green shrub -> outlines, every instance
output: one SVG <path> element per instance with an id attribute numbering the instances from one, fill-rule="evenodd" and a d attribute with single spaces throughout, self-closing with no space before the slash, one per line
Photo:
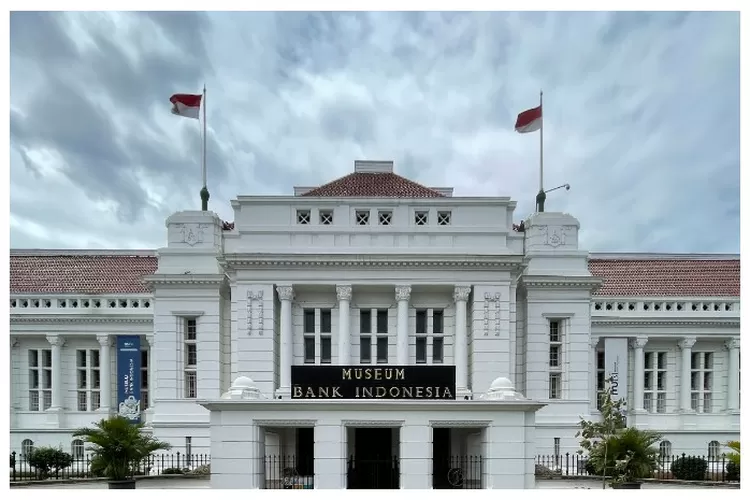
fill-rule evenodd
<path id="1" fill-rule="evenodd" d="M 726 479 L 729 481 L 740 481 L 740 465 L 734 462 L 728 462 L 726 465 Z"/>
<path id="2" fill-rule="evenodd" d="M 600 471 L 597 470 L 594 464 L 595 463 L 590 460 L 586 460 L 584 468 L 585 471 L 588 475 L 595 476 L 601 475 Z"/>
<path id="3" fill-rule="evenodd" d="M 708 467 L 707 461 L 699 457 L 686 457 L 684 456 L 677 459 L 672 463 L 671 470 L 672 474 L 675 479 L 686 480 L 697 480 L 701 481 L 706 479 L 705 478 Z"/>
<path id="4" fill-rule="evenodd" d="M 206 465 L 201 465 L 189 472 L 189 474 L 194 475 L 210 475 L 210 464 L 204 464 Z"/>
<path id="5" fill-rule="evenodd" d="M 72 455 L 57 448 L 49 447 L 40 447 L 33 450 L 28 456 L 27 461 L 30 466 L 36 469 L 40 479 L 47 479 L 53 471 L 56 475 L 60 470 L 71 466 L 73 462 Z"/>
<path id="6" fill-rule="evenodd" d="M 161 473 L 162 474 L 184 474 L 185 472 L 184 470 L 179 468 L 173 467 L 169 468 L 165 468 Z"/>

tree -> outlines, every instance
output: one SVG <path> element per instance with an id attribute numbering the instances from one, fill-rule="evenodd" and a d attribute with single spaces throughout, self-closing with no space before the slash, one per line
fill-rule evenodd
<path id="1" fill-rule="evenodd" d="M 610 467 L 609 451 L 610 437 L 614 436 L 618 431 L 626 427 L 625 412 L 626 403 L 623 399 L 613 400 L 612 395 L 612 388 L 613 378 L 606 379 L 604 392 L 600 399 L 601 406 L 600 410 L 601 420 L 597 421 L 581 419 L 579 424 L 581 428 L 575 436 L 581 438 L 580 445 L 582 449 L 579 453 L 587 452 L 590 460 L 594 459 L 593 466 L 603 477 L 602 488 L 606 487 L 605 478 Z"/>
<path id="2" fill-rule="evenodd" d="M 47 479 L 52 471 L 56 474 L 61 470 L 71 466 L 73 462 L 73 458 L 71 454 L 63 451 L 59 448 L 49 447 L 40 447 L 33 450 L 27 458 L 28 464 L 36 470 L 40 479 Z"/>
<path id="3" fill-rule="evenodd" d="M 93 460 L 103 469 L 103 473 L 112 481 L 122 481 L 133 478 L 133 474 L 140 462 L 159 450 L 166 450 L 172 448 L 168 443 L 159 441 L 151 436 L 143 433 L 144 424 L 140 423 L 136 424 L 121 416 L 115 416 L 99 421 L 94 428 L 81 428 L 74 433 L 74 437 L 80 437 L 92 445 L 89 449 L 93 454 Z"/>
<path id="4" fill-rule="evenodd" d="M 726 444 L 727 447 L 734 450 L 726 455 L 730 462 L 738 466 L 739 468 L 740 462 L 740 441 L 731 441 Z"/>

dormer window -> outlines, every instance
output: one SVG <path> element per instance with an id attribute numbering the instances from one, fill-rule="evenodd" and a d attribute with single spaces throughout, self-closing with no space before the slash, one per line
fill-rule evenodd
<path id="1" fill-rule="evenodd" d="M 370 213 L 371 212 L 362 210 L 363 211 L 356 211 L 355 216 L 356 220 L 356 224 L 364 226 L 369 224 L 369 217 Z"/>
<path id="2" fill-rule="evenodd" d="M 383 225 L 386 226 L 391 225 L 392 219 L 392 211 L 379 211 L 378 214 L 378 221 L 379 225 Z"/>
<path id="3" fill-rule="evenodd" d="M 319 216 L 320 224 L 323 225 L 331 225 L 333 222 L 333 211 L 331 210 L 322 210 L 319 212 Z"/>
<path id="4" fill-rule="evenodd" d="M 311 214 L 310 215 L 310 210 L 297 210 L 297 223 L 300 224 L 305 225 L 310 224 Z"/>
<path id="5" fill-rule="evenodd" d="M 415 225 L 421 226 L 422 225 L 427 225 L 428 223 L 428 212 L 426 211 L 416 211 L 415 214 Z"/>
<path id="6" fill-rule="evenodd" d="M 438 225 L 445 226 L 450 225 L 451 223 L 451 212 L 449 211 L 439 211 L 437 215 L 438 223 Z"/>

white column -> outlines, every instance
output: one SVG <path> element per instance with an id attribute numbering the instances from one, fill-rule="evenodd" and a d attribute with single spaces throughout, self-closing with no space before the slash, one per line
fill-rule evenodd
<path id="1" fill-rule="evenodd" d="M 352 286 L 338 285 L 336 289 L 339 305 L 338 364 L 341 365 L 346 365 L 350 364 L 351 352 L 350 319 L 350 303 L 352 296 Z"/>
<path id="2" fill-rule="evenodd" d="M 467 342 L 467 303 L 471 290 L 471 286 L 455 286 L 453 296 L 455 303 L 455 335 L 454 358 L 456 369 L 456 392 L 460 393 L 468 390 L 468 365 Z"/>
<path id="3" fill-rule="evenodd" d="M 281 302 L 280 327 L 280 384 L 279 391 L 282 396 L 288 396 L 291 391 L 291 368 L 293 361 L 293 334 L 292 301 L 294 297 L 293 286 L 277 286 L 277 292 Z"/>
<path id="4" fill-rule="evenodd" d="M 682 412 L 688 412 L 692 411 L 691 406 L 691 350 L 696 341 L 696 337 L 685 337 L 678 344 L 682 351 L 682 355 L 680 385 L 680 408 Z"/>
<path id="5" fill-rule="evenodd" d="M 155 405 L 156 385 L 156 376 L 157 368 L 155 335 L 147 335 L 146 339 L 149 346 L 148 353 L 148 409 L 149 410 L 153 411 Z"/>
<path id="6" fill-rule="evenodd" d="M 97 339 L 100 345 L 100 405 L 99 412 L 109 414 L 112 402 L 112 398 L 111 391 L 112 387 L 111 376 L 112 372 L 111 355 L 111 340 L 107 333 L 102 335 L 97 335 Z"/>
<path id="7" fill-rule="evenodd" d="M 637 337 L 631 340 L 631 344 L 634 351 L 634 372 L 633 385 L 634 403 L 632 409 L 634 413 L 644 413 L 643 403 L 644 405 L 644 348 L 648 339 L 645 337 Z"/>
<path id="8" fill-rule="evenodd" d="M 599 337 L 591 336 L 590 339 L 589 364 L 590 376 L 590 412 L 598 411 L 597 380 L 597 348 L 600 340 Z"/>
<path id="9" fill-rule="evenodd" d="M 739 338 L 731 338 L 724 343 L 728 351 L 727 376 L 728 381 L 727 388 L 727 410 L 730 412 L 739 412 L 739 366 L 740 362 L 739 355 L 740 342 Z"/>
<path id="10" fill-rule="evenodd" d="M 10 356 L 9 360 L 10 374 L 10 383 L 9 387 L 10 397 L 11 428 L 17 425 L 15 413 L 20 409 L 18 398 L 17 384 L 20 382 L 17 379 L 15 367 L 16 367 L 19 359 L 18 351 L 17 347 L 19 343 L 17 337 L 11 335 L 10 340 Z"/>
<path id="11" fill-rule="evenodd" d="M 400 285 L 395 287 L 395 293 L 398 304 L 397 315 L 398 313 L 397 334 L 397 365 L 409 365 L 409 344 L 408 339 L 409 335 L 408 326 L 408 309 L 411 290 L 411 286 L 405 285 Z"/>
<path id="12" fill-rule="evenodd" d="M 65 339 L 58 335 L 47 335 L 47 340 L 51 346 L 52 378 L 51 401 L 51 405 L 50 410 L 57 411 L 61 410 L 62 406 L 62 366 L 61 361 L 62 347 L 65 343 Z"/>

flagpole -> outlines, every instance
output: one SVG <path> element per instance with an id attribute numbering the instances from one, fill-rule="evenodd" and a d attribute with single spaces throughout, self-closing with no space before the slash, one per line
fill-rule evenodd
<path id="1" fill-rule="evenodd" d="M 544 212 L 544 205 L 546 198 L 546 194 L 543 187 L 543 177 L 544 173 L 543 164 L 543 130 L 544 124 L 543 97 L 543 93 L 540 89 L 540 104 L 539 104 L 541 116 L 540 133 L 540 144 L 539 183 L 539 192 L 536 198 L 537 208 L 537 212 Z"/>
<path id="2" fill-rule="evenodd" d="M 206 130 L 207 132 L 206 117 L 206 87 L 204 82 L 203 95 L 201 100 L 201 104 L 203 109 L 203 133 L 202 156 L 202 179 L 203 185 L 200 194 L 202 205 L 202 211 L 208 211 L 208 203 L 210 196 L 207 186 L 206 159 L 206 145 L 207 137 Z"/>

